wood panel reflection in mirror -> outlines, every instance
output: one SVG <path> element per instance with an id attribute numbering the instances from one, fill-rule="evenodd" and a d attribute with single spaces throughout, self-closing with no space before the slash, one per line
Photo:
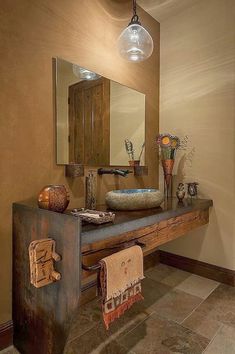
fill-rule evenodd
<path id="1" fill-rule="evenodd" d="M 73 163 L 91 166 L 129 166 L 129 157 L 126 152 L 125 147 L 125 139 L 129 139 L 133 142 L 136 157 L 138 157 L 145 140 L 145 95 L 135 90 L 108 79 L 88 70 L 57 57 L 56 62 L 56 124 L 57 146 L 57 164 L 69 164 Z M 145 153 L 143 152 L 140 164 L 145 166 Z"/>

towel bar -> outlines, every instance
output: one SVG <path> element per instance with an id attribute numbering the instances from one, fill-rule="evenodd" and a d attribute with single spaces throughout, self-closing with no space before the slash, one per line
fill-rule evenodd
<path id="1" fill-rule="evenodd" d="M 97 264 L 91 266 L 87 266 L 82 263 L 82 269 L 86 271 L 98 271 L 100 268 L 100 264 L 97 263 Z M 145 246 L 145 244 L 141 242 L 137 241 L 135 241 L 134 244 L 130 243 L 125 243 L 127 244 L 123 245 L 124 247 L 119 246 L 121 247 L 119 248 L 125 248 L 123 249 L 130 247 L 134 245 L 137 245 L 141 247 L 142 248 L 146 247 Z"/>

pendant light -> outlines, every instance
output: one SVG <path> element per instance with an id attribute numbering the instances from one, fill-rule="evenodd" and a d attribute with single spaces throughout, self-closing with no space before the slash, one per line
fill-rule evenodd
<path id="1" fill-rule="evenodd" d="M 120 55 L 125 59 L 129 61 L 138 62 L 145 60 L 150 57 L 153 51 L 153 42 L 152 38 L 148 32 L 141 24 L 138 16 L 136 12 L 136 0 L 133 0 L 133 15 L 130 22 L 128 26 L 123 30 L 118 39 L 118 47 Z"/>

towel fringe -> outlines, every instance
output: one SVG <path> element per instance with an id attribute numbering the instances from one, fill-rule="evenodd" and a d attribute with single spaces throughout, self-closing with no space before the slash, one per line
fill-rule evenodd
<path id="1" fill-rule="evenodd" d="M 104 313 L 104 310 L 103 313 L 103 320 L 107 331 L 109 329 L 109 325 L 116 319 L 123 315 L 125 311 L 129 309 L 133 304 L 144 299 L 141 293 L 139 293 L 128 299 L 128 300 L 113 311 L 109 313 Z"/>

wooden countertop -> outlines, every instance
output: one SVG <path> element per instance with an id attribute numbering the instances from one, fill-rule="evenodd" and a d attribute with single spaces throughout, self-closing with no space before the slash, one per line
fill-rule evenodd
<path id="1" fill-rule="evenodd" d="M 89 224 L 87 223 L 82 223 L 81 232 L 81 245 L 84 246 L 104 240 L 113 237 L 142 228 L 144 228 L 162 221 L 170 219 L 198 210 L 206 210 L 213 205 L 213 201 L 209 199 L 185 199 L 182 204 L 178 202 L 177 198 L 169 198 L 168 200 L 163 202 L 160 207 L 146 210 L 128 211 L 114 211 L 116 216 L 114 222 L 100 225 Z M 31 199 L 32 200 L 14 203 L 19 204 L 24 207 L 35 208 L 39 209 L 36 201 Z M 70 214 L 69 208 L 65 213 L 60 215 L 64 218 L 65 217 L 78 218 Z M 97 210 L 107 210 L 105 205 L 101 206 L 97 206 Z M 45 210 L 43 212 L 54 213 L 54 212 Z"/>
<path id="2" fill-rule="evenodd" d="M 116 216 L 114 222 L 100 225 L 86 224 L 82 224 L 81 241 L 82 245 L 86 245 L 112 237 L 117 236 L 125 232 L 134 231 L 134 230 L 158 223 L 161 221 L 176 217 L 196 210 L 203 210 L 207 209 L 213 205 L 213 201 L 208 199 L 185 199 L 182 203 L 178 203 L 177 198 L 171 198 L 164 202 L 163 202 L 161 206 L 157 208 L 145 210 L 131 211 L 114 211 Z M 98 210 L 104 210 L 104 206 L 97 207 Z"/>

